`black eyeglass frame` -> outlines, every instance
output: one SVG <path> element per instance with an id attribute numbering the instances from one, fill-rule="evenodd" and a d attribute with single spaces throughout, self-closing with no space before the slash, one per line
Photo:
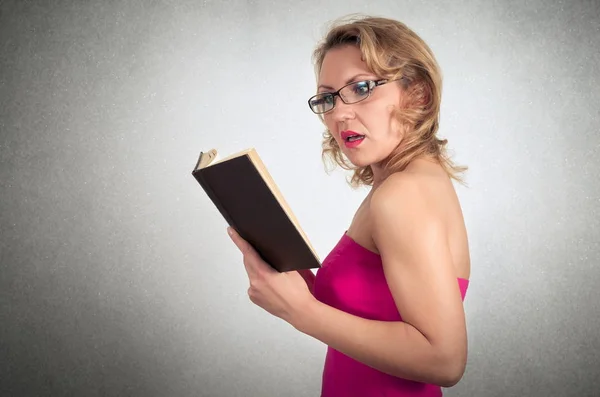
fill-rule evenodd
<path id="1" fill-rule="evenodd" d="M 358 103 L 365 100 L 371 96 L 373 89 L 377 87 L 400 79 L 381 79 L 377 80 L 364 80 L 352 82 L 345 85 L 338 90 L 334 92 L 324 92 L 316 94 L 310 97 L 307 102 L 309 107 L 313 113 L 318 114 L 323 114 L 327 113 L 331 111 L 335 108 L 336 104 L 336 97 L 338 97 L 346 104 L 351 104 Z M 367 96 L 354 102 L 346 102 L 339 92 L 347 87 L 353 85 L 360 83 L 367 83 L 369 90 Z M 331 108 L 323 112 L 316 112 L 311 105 L 311 101 L 317 97 L 323 97 L 326 96 L 331 96 L 333 99 L 333 104 Z"/>

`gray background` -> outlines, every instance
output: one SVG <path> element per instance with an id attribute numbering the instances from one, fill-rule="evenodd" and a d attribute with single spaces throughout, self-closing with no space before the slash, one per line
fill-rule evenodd
<path id="1" fill-rule="evenodd" d="M 328 21 L 348 13 L 361 12 L 401 19 L 420 34 L 435 51 L 445 76 L 441 136 L 448 138 L 457 162 L 470 166 L 467 189 L 457 185 L 470 234 L 473 270 L 466 302 L 470 355 L 465 377 L 447 396 L 597 396 L 600 386 L 599 247 L 600 157 L 600 5 L 598 1 L 421 1 L 365 1 L 105 2 L 75 1 L 0 1 L 0 255 L 0 393 L 9 396 L 106 395 L 153 396 L 318 396 L 325 346 L 252 305 L 246 295 L 247 279 L 239 254 L 226 235 L 225 224 L 189 173 L 200 150 L 216 147 L 224 154 L 255 146 L 322 257 L 336 244 L 366 190 L 350 190 L 341 171 L 325 174 L 320 157 L 321 125 L 305 104 L 315 87 L 310 56 Z"/>

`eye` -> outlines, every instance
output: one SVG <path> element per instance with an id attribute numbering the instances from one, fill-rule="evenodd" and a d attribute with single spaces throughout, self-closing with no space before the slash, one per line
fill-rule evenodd
<path id="1" fill-rule="evenodd" d="M 333 96 L 324 94 L 316 97 L 311 100 L 311 105 L 316 106 L 326 105 L 334 103 L 333 102 Z"/>
<path id="2" fill-rule="evenodd" d="M 333 95 L 329 94 L 320 94 L 310 99 L 310 106 L 313 111 L 317 113 L 323 113 L 333 108 L 334 103 L 334 99 Z"/>
<path id="3" fill-rule="evenodd" d="M 358 95 L 365 95 L 369 93 L 369 86 L 368 82 L 357 82 L 353 87 L 353 92 Z"/>

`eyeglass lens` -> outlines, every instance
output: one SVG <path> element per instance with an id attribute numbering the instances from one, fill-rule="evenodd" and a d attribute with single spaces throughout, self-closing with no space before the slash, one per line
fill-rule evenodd
<path id="1" fill-rule="evenodd" d="M 356 103 L 368 97 L 371 89 L 370 81 L 360 81 L 347 85 L 339 90 L 339 95 L 346 104 Z M 331 93 L 322 93 L 324 94 L 319 94 L 311 98 L 309 102 L 311 109 L 316 113 L 323 113 L 333 109 L 335 102 L 335 94 Z"/>

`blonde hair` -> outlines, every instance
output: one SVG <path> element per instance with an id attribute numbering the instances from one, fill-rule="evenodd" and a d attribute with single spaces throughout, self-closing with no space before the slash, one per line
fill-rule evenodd
<path id="1" fill-rule="evenodd" d="M 395 109 L 393 115 L 398 123 L 407 129 L 402 141 L 382 163 L 383 167 L 391 172 L 402 171 L 414 159 L 423 155 L 435 158 L 444 169 L 450 178 L 464 184 L 460 174 L 468 168 L 455 165 L 448 154 L 446 148 L 447 140 L 438 138 L 436 134 L 439 128 L 439 117 L 441 102 L 442 74 L 436 60 L 430 48 L 418 35 L 401 22 L 386 18 L 353 14 L 334 21 L 326 35 L 313 52 L 312 58 L 314 63 L 317 80 L 326 54 L 331 49 L 347 45 L 356 45 L 360 50 L 364 60 L 371 71 L 382 78 L 399 79 L 403 89 L 407 94 L 407 106 Z M 343 168 L 354 172 L 349 182 L 354 187 L 373 184 L 373 173 L 371 167 L 355 167 L 348 162 L 330 131 L 327 128 L 323 134 L 322 149 L 322 159 L 328 158 Z"/>

